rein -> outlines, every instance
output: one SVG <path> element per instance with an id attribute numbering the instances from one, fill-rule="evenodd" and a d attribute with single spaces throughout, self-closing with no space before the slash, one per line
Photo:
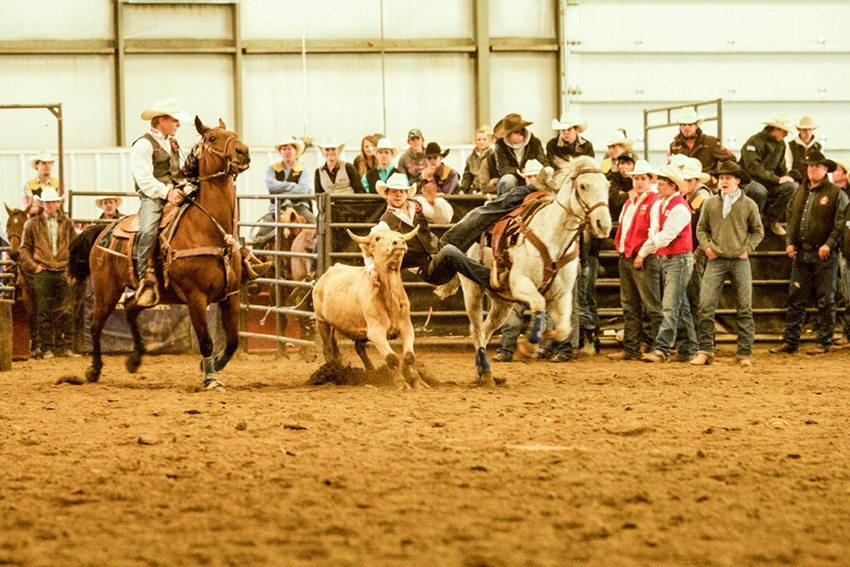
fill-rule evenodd
<path id="1" fill-rule="evenodd" d="M 196 182 L 208 181 L 208 180 L 224 176 L 230 174 L 231 159 L 229 156 L 227 151 L 231 142 L 235 142 L 238 138 L 236 136 L 232 136 L 226 142 L 224 150 L 217 150 L 210 145 L 205 141 L 202 142 L 201 149 L 206 151 L 225 160 L 225 166 L 223 170 L 210 175 L 198 178 Z"/>

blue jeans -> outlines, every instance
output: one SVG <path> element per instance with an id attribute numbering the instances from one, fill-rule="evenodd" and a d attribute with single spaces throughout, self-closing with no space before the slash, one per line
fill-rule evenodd
<path id="1" fill-rule="evenodd" d="M 457 274 L 462 274 L 484 288 L 490 289 L 490 269 L 468 256 L 458 248 L 449 244 L 442 247 L 438 253 L 432 257 L 431 261 L 419 270 L 419 276 L 425 281 L 434 285 L 441 285 L 447 283 Z"/>
<path id="2" fill-rule="evenodd" d="M 685 332 L 679 351 L 679 358 L 689 358 L 695 356 L 697 348 L 696 337 L 689 303 L 687 297 L 687 287 L 693 268 L 693 262 L 692 251 L 679 254 L 659 257 L 662 283 L 662 306 L 661 313 L 662 319 L 652 350 L 662 352 L 665 356 L 669 355 L 676 339 L 677 330 L 680 318 L 684 320 Z"/>
<path id="3" fill-rule="evenodd" d="M 501 196 L 515 189 L 518 185 L 518 181 L 517 177 L 511 174 L 506 175 L 502 176 L 497 184 L 497 194 Z"/>
<path id="4" fill-rule="evenodd" d="M 596 289 L 596 285 L 599 268 L 599 257 L 588 254 L 582 257 L 582 265 L 578 285 L 578 305 L 580 309 L 580 327 L 582 331 L 590 331 L 595 338 L 599 328 L 599 319 Z"/>
<path id="5" fill-rule="evenodd" d="M 835 321 L 835 291 L 838 263 L 838 252 L 833 251 L 826 260 L 821 260 L 818 256 L 817 250 L 811 251 L 798 250 L 796 257 L 792 264 L 788 311 L 786 316 L 784 341 L 786 345 L 796 349 L 799 345 L 802 327 L 805 320 L 805 307 L 810 296 L 815 295 L 818 312 L 817 344 L 828 350 L 832 346 Z"/>
<path id="6" fill-rule="evenodd" d="M 699 345 L 699 352 L 712 356 L 715 348 L 715 315 L 726 277 L 730 279 L 736 303 L 736 320 L 738 331 L 737 350 L 736 354 L 740 357 L 751 357 L 755 331 L 752 309 L 752 274 L 749 259 L 733 258 L 708 259 L 703 279 L 700 296 L 698 325 Z"/>
<path id="7" fill-rule="evenodd" d="M 472 244 L 478 241 L 483 233 L 505 215 L 521 205 L 526 196 L 535 191 L 531 186 L 519 186 L 491 201 L 470 211 L 454 226 L 444 233 L 440 241 L 441 248 L 447 245 L 453 245 L 462 251 L 467 251 Z"/>
<path id="8" fill-rule="evenodd" d="M 524 323 L 524 313 L 526 306 L 521 303 L 515 303 L 507 319 L 501 329 L 501 339 L 498 351 L 501 354 L 512 357 L 516 349 L 518 337 L 521 333 Z"/>
<path id="9" fill-rule="evenodd" d="M 789 201 L 798 184 L 794 182 L 789 182 L 773 186 L 769 188 L 756 181 L 751 181 L 744 189 L 745 194 L 756 202 L 763 216 L 773 221 L 783 222 L 785 220 Z"/>
<path id="10" fill-rule="evenodd" d="M 643 333 L 643 315 L 645 311 L 648 315 L 651 335 L 654 339 L 657 335 L 661 320 L 661 298 L 660 267 L 658 259 L 654 256 L 647 257 L 644 262 L 643 267 L 640 271 L 634 269 L 634 258 L 627 258 L 621 255 L 619 259 L 620 289 L 620 297 L 623 310 L 624 324 L 624 349 L 627 354 L 637 356 L 641 351 L 641 341 Z"/>
<path id="11" fill-rule="evenodd" d="M 65 271 L 53 271 L 45 269 L 34 275 L 34 284 L 37 313 L 38 342 L 41 352 L 56 350 L 56 354 L 61 354 L 70 350 L 72 346 L 71 328 L 72 324 L 71 311 L 62 308 L 68 288 Z"/>
<path id="12" fill-rule="evenodd" d="M 138 262 L 138 273 L 140 279 L 144 278 L 148 267 L 154 241 L 157 234 L 163 211 L 166 201 L 158 198 L 152 198 L 140 193 L 139 224 L 139 228 L 135 239 Z"/>

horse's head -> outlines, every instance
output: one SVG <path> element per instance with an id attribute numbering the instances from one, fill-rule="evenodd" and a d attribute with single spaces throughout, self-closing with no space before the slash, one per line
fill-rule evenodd
<path id="1" fill-rule="evenodd" d="M 232 132 L 227 130 L 224 122 L 219 119 L 219 126 L 211 128 L 203 124 L 196 115 L 195 124 L 198 133 L 202 136 L 202 140 L 198 147 L 199 171 L 199 177 L 209 176 L 221 172 L 235 176 L 248 169 L 250 162 L 249 148 Z"/>
<path id="2" fill-rule="evenodd" d="M 25 210 L 17 209 L 13 209 L 4 203 L 8 216 L 6 226 L 6 230 L 12 250 L 10 256 L 15 260 L 22 241 L 24 226 L 28 218 Z"/>
<path id="3" fill-rule="evenodd" d="M 609 184 L 598 163 L 592 158 L 584 156 L 566 162 L 555 157 L 559 171 L 544 180 L 549 188 L 556 193 L 556 201 L 571 214 L 582 219 L 596 238 L 607 238 L 611 232 L 612 222 L 608 205 L 608 190 Z"/>
<path id="4" fill-rule="evenodd" d="M 292 206 L 286 206 L 280 215 L 280 223 L 294 224 L 296 223 L 305 224 L 306 222 L 306 218 L 298 213 Z M 284 227 L 282 230 L 282 234 L 285 239 L 294 238 L 299 233 L 300 229 L 290 229 L 290 227 Z"/>

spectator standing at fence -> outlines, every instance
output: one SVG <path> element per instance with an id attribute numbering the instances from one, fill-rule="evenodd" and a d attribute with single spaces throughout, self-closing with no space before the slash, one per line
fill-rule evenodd
<path id="1" fill-rule="evenodd" d="M 288 134 L 276 147 L 282 159 L 274 163 L 267 169 L 265 181 L 268 192 L 273 195 L 307 195 L 312 193 L 312 171 L 299 159 L 305 150 L 305 142 Z M 287 199 L 272 199 L 269 209 L 271 213 L 290 206 L 309 223 L 315 223 L 315 218 L 309 201 L 294 201 Z M 266 227 L 270 232 L 273 228 Z M 259 232 L 256 238 L 260 239 Z"/>
<path id="2" fill-rule="evenodd" d="M 522 119 L 520 114 L 513 113 L 505 116 L 496 127 L 495 134 L 497 139 L 494 156 L 500 185 L 499 194 L 503 194 L 524 183 L 524 181 L 519 172 L 525 167 L 528 161 L 535 159 L 544 165 L 548 164 L 542 143 L 526 128 L 533 123 Z"/>
<path id="3" fill-rule="evenodd" d="M 71 312 L 62 309 L 67 289 L 66 271 L 69 259 L 69 245 L 75 234 L 72 222 L 60 209 L 61 198 L 53 187 L 45 187 L 37 198 L 41 203 L 41 212 L 26 222 L 21 247 L 21 260 L 28 270 L 34 274 L 37 314 L 37 322 L 40 350 L 37 356 L 46 359 L 56 356 L 79 356 L 71 351 Z"/>
<path id="4" fill-rule="evenodd" d="M 419 184 L 421 188 L 426 184 L 434 184 L 438 192 L 445 195 L 452 194 L 457 190 L 459 182 L 459 176 L 457 172 L 442 161 L 450 153 L 449 149 L 443 151 L 438 143 L 434 142 L 430 142 L 427 146 L 425 153 L 427 161 L 427 166 L 422 172 Z"/>
<path id="5" fill-rule="evenodd" d="M 687 287 L 687 295 L 695 328 L 698 324 L 701 284 L 706 264 L 706 256 L 697 236 L 697 228 L 704 204 L 712 195 L 706 184 L 711 180 L 710 176 L 702 171 L 702 164 L 697 158 L 688 158 L 682 169 L 683 176 L 687 182 L 687 189 L 681 193 L 685 198 L 691 213 L 692 241 L 694 245 L 694 264 L 692 274 Z M 680 332 L 684 333 L 685 329 L 680 325 Z"/>
<path id="6" fill-rule="evenodd" d="M 95 206 L 103 211 L 98 218 L 102 220 L 116 220 L 124 216 L 118 209 L 122 203 L 122 199 L 119 197 L 108 196 L 95 199 Z"/>
<path id="7" fill-rule="evenodd" d="M 595 154 L 592 144 L 581 136 L 588 124 L 573 113 L 563 113 L 559 119 L 553 119 L 551 127 L 559 132 L 557 136 L 548 141 L 546 148 L 547 160 L 557 169 L 555 158 L 567 161 L 575 157 L 587 156 L 593 158 Z"/>
<path id="8" fill-rule="evenodd" d="M 376 193 L 377 181 L 382 181 L 386 182 L 392 174 L 398 171 L 392 163 L 392 160 L 397 153 L 397 149 L 393 143 L 389 138 L 384 137 L 379 140 L 376 149 L 377 164 L 376 167 L 366 172 L 361 179 L 361 183 L 367 193 Z"/>
<path id="9" fill-rule="evenodd" d="M 400 157 L 398 163 L 398 170 L 407 175 L 409 181 L 413 184 L 418 184 L 427 165 L 427 153 L 424 149 L 424 139 L 422 133 L 419 129 L 414 128 L 409 131 L 407 142 L 409 147 Z"/>
<path id="10" fill-rule="evenodd" d="M 656 171 L 659 200 L 654 203 L 650 212 L 651 221 L 648 239 L 644 242 L 635 261 L 635 268 L 640 269 L 645 259 L 652 254 L 659 259 L 662 287 L 661 323 L 651 352 L 642 356 L 644 362 L 657 363 L 666 361 L 675 342 L 680 317 L 685 327 L 685 334 L 678 352 L 678 361 L 689 362 L 696 354 L 696 336 L 687 295 L 687 287 L 693 268 L 693 246 L 690 210 L 681 192 L 687 190 L 687 184 L 680 169 L 669 163 Z"/>
<path id="11" fill-rule="evenodd" d="M 752 180 L 743 191 L 755 201 L 764 217 L 764 223 L 777 236 L 786 236 L 786 230 L 781 224 L 785 219 L 789 200 L 797 185 L 793 178 L 789 176 L 785 158 L 786 146 L 784 141 L 791 129 L 790 121 L 784 113 L 777 113 L 765 121 L 763 130 L 749 138 L 742 148 L 740 163 Z"/>
<path id="12" fill-rule="evenodd" d="M 618 129 L 611 134 L 607 142 L 607 149 L 606 154 L 602 161 L 601 166 L 603 173 L 607 174 L 612 171 L 617 172 L 617 160 L 619 156 L 625 153 L 632 153 L 634 141 L 627 137 L 625 129 Z"/>
<path id="13" fill-rule="evenodd" d="M 619 255 L 620 297 L 623 310 L 624 324 L 623 351 L 608 355 L 611 360 L 640 360 L 644 312 L 648 316 L 650 333 L 653 340 L 657 335 L 661 320 L 661 290 L 659 260 L 655 255 L 650 255 L 637 264 L 636 257 L 648 237 L 651 224 L 651 209 L 659 197 L 657 193 L 649 191 L 655 177 L 649 162 L 638 159 L 633 170 L 627 173 L 632 179 L 633 187 L 620 215 L 615 240 L 615 247 Z"/>
<path id="14" fill-rule="evenodd" d="M 850 211 L 845 210 L 845 220 L 842 235 L 842 253 L 839 257 L 840 277 L 840 289 L 843 295 L 845 308 L 841 321 L 842 336 L 835 341 L 835 346 L 845 347 L 850 345 L 850 227 L 847 223 L 850 218 Z M 850 200 L 850 180 L 848 180 L 848 172 L 850 172 L 850 156 L 843 159 L 836 159 L 836 168 L 832 175 L 832 182 L 842 190 Z"/>
<path id="15" fill-rule="evenodd" d="M 377 158 L 375 153 L 375 149 L 378 141 L 382 136 L 378 134 L 364 136 L 361 142 L 361 151 L 354 160 L 353 164 L 357 172 L 357 177 L 360 178 L 368 171 L 377 166 Z"/>
<path id="16" fill-rule="evenodd" d="M 832 346 L 835 323 L 835 292 L 839 251 L 835 249 L 840 245 L 845 226 L 844 215 L 848 202 L 847 195 L 827 178 L 827 173 L 836 170 L 836 163 L 814 150 L 802 161 L 807 170 L 807 179 L 795 190 L 790 208 L 786 252 L 793 259 L 789 292 L 789 306 L 786 316 L 783 347 L 771 349 L 772 353 L 796 353 L 799 347 L 801 330 L 805 319 L 805 308 L 810 296 L 815 295 L 818 312 L 817 346 L 805 352 L 811 355 L 826 354 Z"/>
<path id="17" fill-rule="evenodd" d="M 814 130 L 818 127 L 809 116 L 803 116 L 795 126 L 798 133 L 796 137 L 788 143 L 785 156 L 786 160 L 786 165 L 789 171 L 789 175 L 798 183 L 804 180 L 807 176 L 807 167 L 804 163 L 804 159 L 812 152 L 822 152 L 822 145 L 815 139 Z"/>
<path id="18" fill-rule="evenodd" d="M 719 139 L 704 133 L 701 129 L 702 120 L 693 106 L 681 109 L 676 119 L 679 125 L 679 132 L 669 146 L 668 156 L 681 154 L 701 161 L 703 172 L 711 172 L 717 169 L 720 163 L 727 161 L 735 161 L 736 159 L 732 152 L 724 147 Z"/>
<path id="19" fill-rule="evenodd" d="M 326 193 L 334 195 L 347 195 L 365 192 L 355 168 L 352 164 L 342 161 L 340 156 L 346 144 L 333 136 L 322 140 L 318 145 L 324 156 L 326 161 L 315 173 L 314 185 L 316 193 Z"/>
<path id="20" fill-rule="evenodd" d="M 738 336 L 736 355 L 739 365 L 750 367 L 755 330 L 752 308 L 752 273 L 749 257 L 764 237 L 764 229 L 756 203 L 745 195 L 741 187 L 749 182 L 748 174 L 735 162 L 722 162 L 717 171 L 719 193 L 704 202 L 697 227 L 697 237 L 707 259 L 700 292 L 698 325 L 699 351 L 690 364 L 700 366 L 709 364 L 714 360 L 715 346 L 715 315 L 721 293 L 726 279 L 730 280 L 736 304 L 736 319 Z"/>
<path id="21" fill-rule="evenodd" d="M 609 206 L 612 218 L 619 218 L 624 205 L 629 198 L 629 195 L 632 190 L 632 177 L 628 174 L 635 169 L 635 160 L 634 155 L 630 150 L 623 153 L 620 153 L 615 161 L 615 168 L 605 175 L 609 182 Z"/>
<path id="22" fill-rule="evenodd" d="M 484 187 L 487 180 L 483 176 L 485 171 L 483 166 L 486 161 L 495 151 L 492 147 L 493 141 L 493 135 L 488 126 L 483 126 L 475 131 L 474 148 L 466 160 L 464 171 L 462 175 L 458 192 L 462 194 L 484 193 Z"/>
<path id="23" fill-rule="evenodd" d="M 52 176 L 52 169 L 55 159 L 49 151 L 45 150 L 41 150 L 30 162 L 32 168 L 36 170 L 37 175 L 25 183 L 23 191 L 25 208 L 31 216 L 38 213 L 38 203 L 34 198 L 40 196 L 43 190 L 48 187 L 53 187 L 60 196 L 64 193 L 59 187 L 58 179 Z"/>

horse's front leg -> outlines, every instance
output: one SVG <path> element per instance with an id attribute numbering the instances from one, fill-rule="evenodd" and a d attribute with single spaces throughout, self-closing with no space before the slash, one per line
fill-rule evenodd
<path id="1" fill-rule="evenodd" d="M 461 284 L 462 284 L 465 307 L 470 323 L 470 333 L 476 353 L 475 362 L 478 377 L 477 386 L 494 387 L 495 381 L 492 375 L 490 363 L 486 351 L 486 344 L 483 322 L 483 291 L 481 287 L 467 278 L 460 276 Z"/>
<path id="2" fill-rule="evenodd" d="M 546 309 L 546 300 L 539 292 L 535 283 L 527 276 L 517 270 L 515 266 L 510 275 L 510 285 L 513 296 L 518 300 L 527 303 L 533 314 L 532 327 L 529 333 L 529 342 L 536 344 L 541 341 L 541 333 L 543 321 Z"/>
<path id="3" fill-rule="evenodd" d="M 217 377 L 214 359 L 212 355 L 213 349 L 213 341 L 210 335 L 207 313 L 207 300 L 205 295 L 199 291 L 188 295 L 187 301 L 190 318 L 199 344 L 199 350 L 203 357 L 201 366 L 204 373 L 204 387 L 208 389 L 224 388 L 224 384 Z"/>
<path id="4" fill-rule="evenodd" d="M 238 348 L 239 338 L 239 312 L 240 306 L 238 294 L 234 294 L 219 303 L 219 310 L 221 318 L 221 322 L 225 333 L 226 343 L 224 350 L 214 357 L 214 367 L 216 371 L 222 370 L 231 359 Z"/>

